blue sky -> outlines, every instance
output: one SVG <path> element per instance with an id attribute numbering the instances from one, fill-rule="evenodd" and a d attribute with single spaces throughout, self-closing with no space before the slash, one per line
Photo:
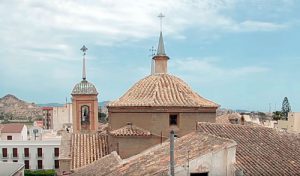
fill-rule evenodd
<path id="1" fill-rule="evenodd" d="M 66 97 L 70 98 L 70 94 L 74 85 L 81 80 L 82 68 L 82 54 L 80 49 L 84 43 L 89 49 L 87 55 L 87 79 L 96 85 L 99 92 L 99 100 L 114 100 L 121 96 L 136 82 L 149 74 L 151 61 L 149 49 L 153 46 L 157 47 L 159 32 L 159 20 L 156 16 L 162 11 L 166 16 L 163 21 L 163 29 L 166 52 L 170 58 L 169 63 L 169 72 L 183 79 L 197 92 L 201 95 L 216 102 L 225 108 L 242 109 L 268 111 L 271 103 L 272 110 L 280 108 L 283 98 L 288 96 L 293 111 L 300 111 L 300 83 L 299 79 L 300 71 L 300 51 L 299 47 L 300 37 L 300 1 L 294 0 L 218 0 L 184 1 L 171 0 L 163 1 L 158 0 L 144 1 L 123 0 L 107 1 L 78 0 L 74 1 L 60 0 L 44 1 L 22 0 L 5 0 L 0 2 L 0 55 L 0 97 L 9 93 L 30 102 L 43 103 L 57 102 L 63 103 Z"/>

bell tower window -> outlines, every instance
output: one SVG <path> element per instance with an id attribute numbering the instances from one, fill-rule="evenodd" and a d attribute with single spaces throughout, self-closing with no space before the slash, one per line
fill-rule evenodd
<path id="1" fill-rule="evenodd" d="M 90 118 L 89 120 L 90 116 L 90 112 L 89 107 L 90 106 L 85 105 L 81 106 L 81 124 L 89 124 Z"/>

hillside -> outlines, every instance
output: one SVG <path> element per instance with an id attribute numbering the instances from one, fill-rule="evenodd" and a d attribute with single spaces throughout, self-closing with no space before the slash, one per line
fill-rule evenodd
<path id="1" fill-rule="evenodd" d="M 33 103 L 28 103 L 24 101 L 19 99 L 13 95 L 9 94 L 1 98 L 0 99 L 0 120 L 6 119 L 9 120 L 29 120 L 38 118 L 42 117 L 42 109 L 35 104 Z"/>

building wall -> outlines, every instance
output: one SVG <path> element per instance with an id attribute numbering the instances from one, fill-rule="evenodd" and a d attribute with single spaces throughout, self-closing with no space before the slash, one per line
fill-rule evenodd
<path id="1" fill-rule="evenodd" d="M 28 126 L 24 125 L 22 131 L 19 133 L 1 133 L 1 140 L 7 141 L 5 140 L 7 140 L 7 136 L 12 136 L 12 140 L 25 141 L 28 139 L 27 131 L 27 127 Z"/>
<path id="2" fill-rule="evenodd" d="M 288 132 L 300 133 L 300 112 L 291 112 L 290 114 L 289 112 L 288 121 Z"/>
<path id="3" fill-rule="evenodd" d="M 53 129 L 56 130 L 60 130 L 62 129 L 64 124 L 68 123 L 72 123 L 72 105 L 73 104 L 69 103 L 65 105 L 60 107 L 53 107 Z"/>
<path id="4" fill-rule="evenodd" d="M 98 100 L 97 95 L 76 95 L 72 97 L 72 115 L 73 121 L 72 119 L 73 125 L 73 132 L 85 131 L 82 129 L 81 122 L 81 106 L 85 105 L 89 106 L 90 112 L 90 124 L 87 130 L 86 131 L 90 132 L 94 132 L 97 130 L 98 126 Z"/>
<path id="5" fill-rule="evenodd" d="M 125 159 L 137 154 L 157 144 L 161 143 L 161 138 L 157 136 L 144 137 L 140 136 L 134 137 L 115 137 L 111 136 L 109 142 L 110 140 L 110 152 L 115 151 L 119 154 L 122 159 Z"/>
<path id="6" fill-rule="evenodd" d="M 216 152 L 211 152 L 198 158 L 189 161 L 189 167 L 187 167 L 187 164 L 182 166 L 178 167 L 175 168 L 175 175 L 178 176 L 186 176 L 188 172 L 189 173 L 203 173 L 208 172 L 210 176 L 233 176 L 234 174 L 234 164 L 236 160 L 235 161 L 236 146 L 232 146 L 228 148 L 225 148 Z"/>
<path id="7" fill-rule="evenodd" d="M 37 160 L 43 160 L 43 169 L 54 169 L 54 160 L 58 160 L 58 157 L 54 157 L 54 148 L 59 148 L 60 146 L 60 138 L 59 140 L 45 141 L 0 141 L 0 161 L 9 162 L 13 162 L 11 161 L 16 160 L 21 163 L 24 163 L 24 160 L 29 160 L 30 169 L 35 170 L 37 169 Z M 44 157 L 38 158 L 37 155 L 37 148 L 42 148 L 43 156 Z M 8 157 L 7 158 L 3 158 L 2 152 L 2 148 L 7 148 Z M 25 158 L 24 155 L 24 148 L 29 148 L 29 158 Z M 15 158 L 12 156 L 13 152 L 13 148 L 17 148 L 18 152 L 18 157 Z"/>
<path id="8" fill-rule="evenodd" d="M 153 134 L 160 136 L 161 131 L 164 137 L 168 137 L 170 129 L 173 129 L 179 137 L 193 131 L 196 130 L 196 122 L 215 122 L 216 116 L 216 112 L 208 113 L 197 112 L 193 113 L 178 113 L 178 126 L 169 126 L 169 115 L 174 113 L 129 113 L 111 112 L 109 115 L 109 120 L 110 130 L 115 130 L 124 126 L 129 122 L 132 122 L 134 125 L 150 131 Z"/>

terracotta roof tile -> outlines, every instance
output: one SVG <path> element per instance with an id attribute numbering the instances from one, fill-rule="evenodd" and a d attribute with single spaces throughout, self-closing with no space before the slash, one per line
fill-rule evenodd
<path id="1" fill-rule="evenodd" d="M 160 144 L 141 153 L 125 160 L 119 165 L 111 168 L 110 172 L 106 172 L 104 175 L 110 176 L 121 175 L 135 176 L 146 175 L 160 175 L 167 174 L 169 167 L 169 141 Z M 193 132 L 189 134 L 175 140 L 175 154 L 176 166 L 182 166 L 186 164 L 187 158 L 187 151 L 189 151 L 189 156 L 191 160 L 204 155 L 208 153 L 213 152 L 219 150 L 223 148 L 230 147 L 236 145 L 234 141 L 206 134 L 202 134 L 198 132 Z"/>
<path id="2" fill-rule="evenodd" d="M 198 130 L 203 132 L 221 137 L 231 139 L 237 142 L 237 146 L 236 159 L 237 163 L 236 167 L 243 170 L 245 175 L 270 175 L 274 176 L 289 175 L 300 175 L 300 136 L 291 134 L 283 133 L 277 131 L 273 129 L 262 127 L 257 127 L 246 125 L 221 124 L 207 123 L 198 122 Z"/>
<path id="3" fill-rule="evenodd" d="M 173 107 L 212 107 L 216 108 L 220 106 L 213 102 L 202 97 L 196 93 L 182 80 L 172 75 L 166 74 L 155 74 L 146 77 L 138 82 L 130 89 L 119 99 L 115 101 L 108 104 L 108 107 L 138 106 L 161 106 L 166 107 L 164 106 Z"/>
<path id="4" fill-rule="evenodd" d="M 122 160 L 118 154 L 115 151 L 110 154 L 105 156 L 90 164 L 77 169 L 75 169 L 73 174 L 70 175 L 75 176 L 93 175 L 106 175 L 108 171 L 109 173 L 113 167 L 114 168 L 120 164 Z"/>
<path id="5" fill-rule="evenodd" d="M 2 126 L 1 133 L 20 133 L 25 125 L 23 124 L 13 123 L 9 123 L 11 124 L 3 124 Z"/>
<path id="6" fill-rule="evenodd" d="M 71 159 L 72 157 L 71 164 L 71 169 L 73 169 L 81 167 L 94 162 L 95 161 L 108 154 L 109 153 L 108 144 L 108 139 L 107 135 L 99 134 L 98 133 L 92 134 L 82 134 L 76 133 L 71 135 Z"/>
<path id="7" fill-rule="evenodd" d="M 148 131 L 144 129 L 143 129 L 131 124 L 128 124 L 125 126 L 110 132 L 111 135 L 116 136 L 151 136 L 151 135 L 150 131 Z"/>

